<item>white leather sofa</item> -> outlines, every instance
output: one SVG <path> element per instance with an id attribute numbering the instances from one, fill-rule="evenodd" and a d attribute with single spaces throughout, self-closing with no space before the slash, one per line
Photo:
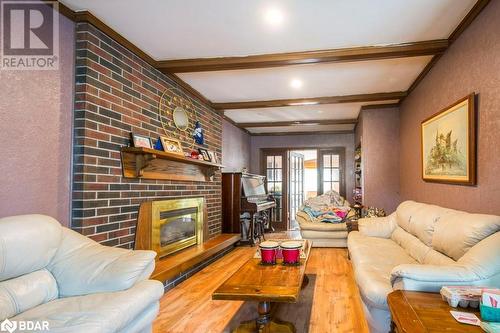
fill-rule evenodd
<path id="1" fill-rule="evenodd" d="M 47 321 L 51 333 L 68 332 L 102 333 L 123 332 L 149 332 L 159 309 L 159 300 L 164 291 L 162 283 L 148 279 L 155 266 L 155 251 L 135 251 L 103 246 L 78 233 L 63 227 L 55 219 L 42 215 L 24 215 L 0 219 L 0 322 L 7 318 L 11 321 Z"/>
<path id="2" fill-rule="evenodd" d="M 372 332 L 389 332 L 390 318 L 386 297 L 392 291 L 397 289 L 438 292 L 443 285 L 470 285 L 500 287 L 500 216 L 469 213 L 411 201 L 407 201 L 400 204 L 396 211 L 391 216 L 359 220 L 359 232 L 350 232 L 348 238 L 348 248 L 368 323 Z"/>

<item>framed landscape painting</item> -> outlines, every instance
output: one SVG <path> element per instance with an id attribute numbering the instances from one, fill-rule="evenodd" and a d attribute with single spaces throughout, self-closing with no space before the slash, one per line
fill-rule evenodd
<path id="1" fill-rule="evenodd" d="M 470 94 L 469 96 L 465 97 L 422 122 L 421 129 L 422 171 L 422 177 L 424 181 L 447 183 L 466 185 L 476 185 L 476 140 L 475 121 L 474 94 Z"/>

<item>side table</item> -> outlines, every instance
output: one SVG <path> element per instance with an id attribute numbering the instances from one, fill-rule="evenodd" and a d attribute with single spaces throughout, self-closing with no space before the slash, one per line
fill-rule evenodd
<path id="1" fill-rule="evenodd" d="M 474 313 L 480 319 L 480 315 L 478 309 L 465 308 L 458 308 L 454 309 L 441 299 L 441 295 L 437 293 L 419 292 L 411 291 L 397 290 L 390 293 L 387 298 L 388 303 L 391 314 L 391 332 L 404 333 L 402 332 L 423 333 L 440 333 L 444 332 L 451 333 L 464 333 L 483 332 L 480 327 L 457 322 L 450 313 L 450 310 Z"/>
<path id="2" fill-rule="evenodd" d="M 353 219 L 346 221 L 346 224 L 348 233 L 352 231 L 358 231 L 358 220 L 356 219 Z"/>

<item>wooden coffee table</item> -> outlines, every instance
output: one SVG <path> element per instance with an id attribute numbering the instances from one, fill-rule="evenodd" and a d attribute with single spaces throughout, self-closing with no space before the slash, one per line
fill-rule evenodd
<path id="1" fill-rule="evenodd" d="M 387 299 L 392 318 L 391 331 L 400 333 L 404 332 L 421 333 L 442 333 L 440 332 L 455 333 L 483 332 L 480 327 L 457 322 L 452 316 L 449 311 L 451 310 L 471 312 L 480 318 L 479 310 L 468 308 L 453 308 L 443 301 L 439 293 L 434 293 L 407 291 L 398 290 L 390 293 Z"/>
<path id="2" fill-rule="evenodd" d="M 284 302 L 293 303 L 298 301 L 299 295 L 302 287 L 306 285 L 308 280 L 305 274 L 305 270 L 311 247 L 311 242 L 306 239 L 304 248 L 305 258 L 301 259 L 300 265 L 296 266 L 283 266 L 279 260 L 275 266 L 266 266 L 260 264 L 260 259 L 251 258 L 220 286 L 216 289 L 212 295 L 212 299 L 217 300 L 228 300 L 255 301 L 259 302 L 258 307 L 258 319 L 242 323 L 234 332 L 281 332 L 286 333 L 291 332 L 295 332 L 295 328 L 292 323 L 282 321 L 272 316 L 272 304 L 275 302 Z"/>

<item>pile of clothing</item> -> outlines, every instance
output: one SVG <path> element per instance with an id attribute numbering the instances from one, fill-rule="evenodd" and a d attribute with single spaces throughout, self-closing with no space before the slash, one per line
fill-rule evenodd
<path id="1" fill-rule="evenodd" d="M 297 213 L 297 216 L 313 222 L 334 223 L 342 223 L 349 216 L 351 209 L 347 201 L 335 191 L 328 191 L 322 195 L 306 200 Z"/>

